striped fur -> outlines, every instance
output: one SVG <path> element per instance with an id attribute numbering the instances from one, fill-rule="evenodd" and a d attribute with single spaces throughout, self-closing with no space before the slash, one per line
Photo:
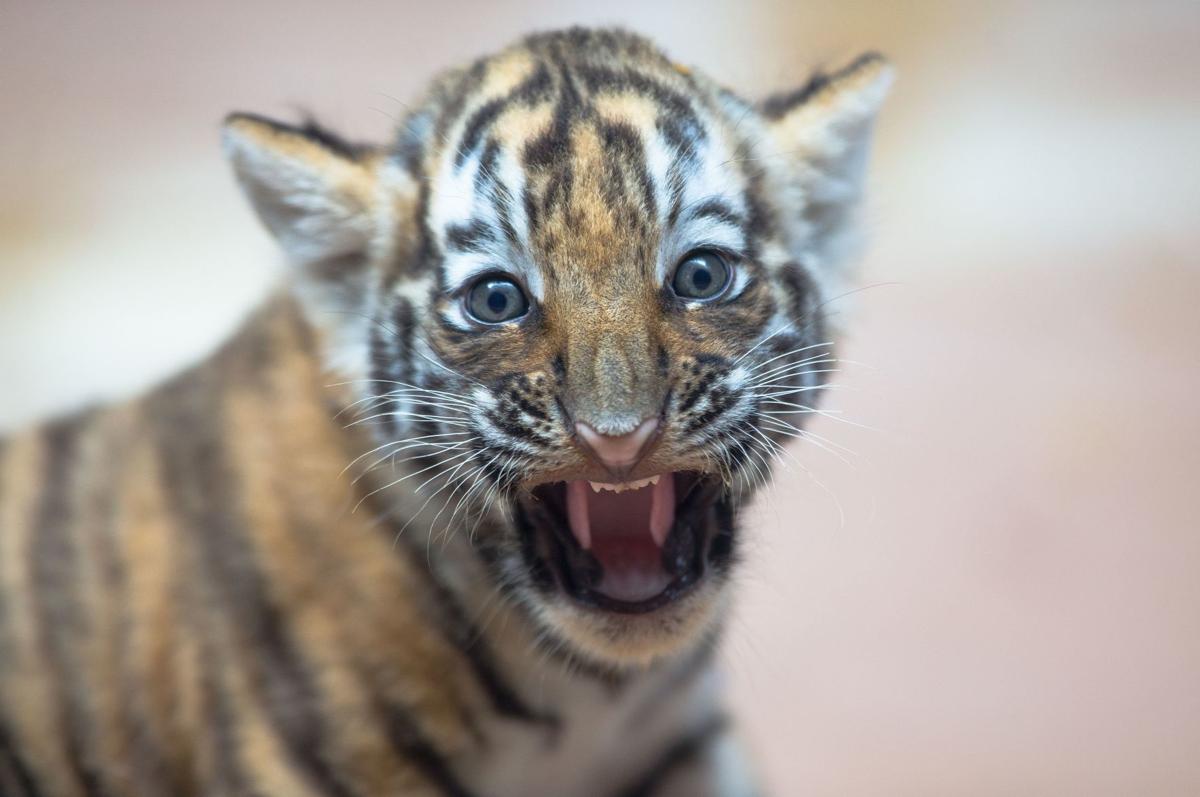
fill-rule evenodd
<path id="1" fill-rule="evenodd" d="M 777 447 L 798 432 L 834 362 L 825 307 L 835 296 L 857 201 L 870 126 L 891 74 L 877 55 L 755 106 L 667 59 L 648 41 L 618 30 L 573 30 L 539 35 L 438 79 L 389 147 L 350 144 L 313 124 L 297 128 L 246 114 L 229 117 L 225 145 L 252 204 L 296 264 L 288 289 L 264 305 L 219 353 L 137 401 L 71 416 L 0 442 L 0 794 L 27 797 L 115 795 L 746 795 L 753 792 L 716 697 L 711 662 L 737 551 L 736 511 L 766 479 Z M 666 431 L 641 469 L 709 473 L 715 488 L 704 532 L 712 572 L 681 600 L 643 615 L 614 615 L 572 603 L 552 584 L 535 486 L 590 475 L 569 422 L 620 434 L 651 414 Z M 530 295 L 531 311 L 516 323 L 484 327 L 464 313 L 463 294 L 478 275 L 506 273 Z M 733 265 L 733 283 L 717 302 L 684 301 L 667 288 L 675 262 L 697 246 L 721 251 Z"/>

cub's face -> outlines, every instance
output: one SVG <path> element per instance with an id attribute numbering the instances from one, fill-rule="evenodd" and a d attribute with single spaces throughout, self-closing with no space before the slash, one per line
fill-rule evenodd
<path id="1" fill-rule="evenodd" d="M 738 548 L 737 510 L 755 487 L 764 484 L 783 442 L 799 433 L 835 360 L 821 307 L 833 296 L 835 262 L 850 232 L 871 120 L 891 77 L 882 59 L 867 56 L 839 74 L 814 78 L 803 90 L 754 106 L 671 62 L 644 40 L 616 31 L 573 31 L 537 36 L 439 81 L 407 121 L 394 148 L 353 147 L 315 127 L 295 128 L 239 115 L 227 122 L 226 145 L 261 216 L 299 262 L 301 294 L 330 334 L 333 365 L 360 379 L 362 419 L 375 429 L 377 450 L 363 452 L 363 468 L 399 462 L 398 476 L 376 483 L 380 493 L 417 490 L 437 512 L 421 514 L 419 534 L 468 534 L 497 586 L 529 613 L 545 639 L 587 659 L 617 666 L 642 663 L 694 644 L 715 629 Z"/>

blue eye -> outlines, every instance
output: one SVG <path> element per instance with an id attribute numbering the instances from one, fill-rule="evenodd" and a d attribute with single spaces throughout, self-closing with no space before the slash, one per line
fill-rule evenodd
<path id="1" fill-rule="evenodd" d="M 512 279 L 502 275 L 493 274 L 481 278 L 468 291 L 465 302 L 467 312 L 474 320 L 487 324 L 499 324 L 520 318 L 528 312 L 529 303 L 520 286 Z"/>
<path id="2" fill-rule="evenodd" d="M 680 298 L 704 300 L 713 298 L 721 294 L 731 279 L 732 270 L 721 255 L 711 250 L 694 250 L 687 255 L 676 268 L 671 287 Z"/>

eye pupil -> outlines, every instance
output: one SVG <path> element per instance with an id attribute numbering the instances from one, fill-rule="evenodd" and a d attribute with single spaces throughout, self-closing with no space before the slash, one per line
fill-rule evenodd
<path id="1" fill-rule="evenodd" d="M 480 278 L 470 289 L 465 296 L 464 303 L 467 314 L 477 321 L 486 324 L 499 324 L 519 318 L 528 311 L 529 304 L 520 286 L 513 280 L 506 276 L 496 274 Z"/>
<path id="2" fill-rule="evenodd" d="M 507 297 L 501 291 L 492 291 L 489 295 L 487 300 L 488 308 L 494 313 L 498 315 L 502 314 L 508 303 Z"/>
<path id="3" fill-rule="evenodd" d="M 691 299 L 712 299 L 719 295 L 728 283 L 732 272 L 725 260 L 719 253 L 709 250 L 697 250 L 688 254 L 680 263 L 676 270 L 672 284 L 673 291 L 682 298 Z"/>

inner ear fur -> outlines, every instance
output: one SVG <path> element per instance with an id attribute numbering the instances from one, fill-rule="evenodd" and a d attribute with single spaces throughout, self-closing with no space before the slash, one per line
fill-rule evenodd
<path id="1" fill-rule="evenodd" d="M 225 119 L 222 132 L 223 145 L 240 184 L 259 217 L 294 262 L 307 263 L 339 259 L 365 252 L 372 233 L 372 207 L 376 197 L 377 154 L 372 148 L 351 143 L 311 121 L 295 126 L 247 113 L 233 113 Z"/>
<path id="2" fill-rule="evenodd" d="M 768 98 L 760 105 L 775 144 L 795 167 L 812 200 L 831 202 L 857 199 L 874 120 L 894 79 L 894 69 L 881 54 L 871 52 L 862 55 L 840 71 L 816 74 L 800 89 Z"/>

